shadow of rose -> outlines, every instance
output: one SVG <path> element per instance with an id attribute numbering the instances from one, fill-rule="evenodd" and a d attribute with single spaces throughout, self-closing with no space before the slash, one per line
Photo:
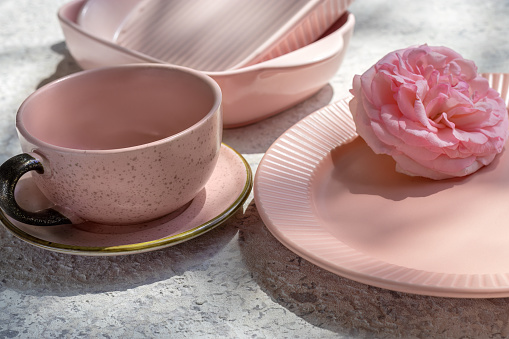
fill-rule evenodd
<path id="1" fill-rule="evenodd" d="M 499 335 L 508 336 L 509 299 L 461 299 L 433 297 L 396 292 L 367 285 L 335 275 L 307 261 L 284 247 L 270 232 L 259 217 L 252 202 L 245 213 L 254 219 L 244 223 L 247 227 L 241 227 L 239 233 L 240 246 L 244 261 L 262 290 L 276 302 L 311 324 L 346 336 L 387 338 L 402 337 L 488 337 Z M 463 325 L 469 323 L 468 329 Z"/>
<path id="2" fill-rule="evenodd" d="M 436 180 L 420 177 L 412 177 L 395 171 L 396 162 L 389 156 L 385 155 L 375 154 L 362 138 L 359 137 L 350 143 L 337 147 L 331 151 L 331 155 L 334 166 L 334 170 L 332 174 L 334 181 L 343 183 L 345 187 L 353 194 L 364 194 L 380 196 L 395 201 L 400 201 L 410 197 L 421 197 L 430 196 L 441 191 L 447 190 L 457 185 L 463 185 L 472 180 L 472 176 L 461 177 L 442 180 Z M 494 159 L 493 166 L 482 168 L 481 172 L 491 172 L 499 161 L 499 157 Z"/>

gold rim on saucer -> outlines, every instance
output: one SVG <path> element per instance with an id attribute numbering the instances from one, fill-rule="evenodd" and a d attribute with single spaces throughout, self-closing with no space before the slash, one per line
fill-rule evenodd
<path id="1" fill-rule="evenodd" d="M 242 172 L 245 176 L 244 186 L 234 201 L 226 208 L 219 213 L 214 213 L 214 216 L 207 221 L 180 233 L 152 240 L 114 246 L 88 246 L 74 245 L 49 241 L 28 232 L 19 227 L 0 210 L 0 222 L 14 235 L 18 238 L 37 247 L 48 250 L 62 253 L 93 256 L 100 256 L 130 254 L 146 252 L 172 246 L 186 241 L 201 235 L 220 225 L 232 216 L 243 204 L 247 199 L 251 191 L 253 184 L 253 178 L 251 168 L 243 156 L 231 147 L 223 143 L 222 152 L 231 152 L 234 157 L 243 168 Z M 32 226 L 27 227 L 34 227 L 35 233 L 39 233 L 51 227 L 74 227 L 69 225 L 63 226 L 50 226 L 46 227 Z M 161 226 L 165 223 L 161 221 Z"/>

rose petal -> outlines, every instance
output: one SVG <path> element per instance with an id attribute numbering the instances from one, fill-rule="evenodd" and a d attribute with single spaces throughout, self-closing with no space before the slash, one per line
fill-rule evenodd
<path id="1" fill-rule="evenodd" d="M 407 118 L 411 120 L 420 122 L 423 126 L 428 128 L 431 127 L 429 123 L 427 114 L 423 104 L 422 104 L 421 100 L 416 97 L 416 93 L 417 89 L 415 85 L 406 85 L 401 86 L 399 90 L 396 94 L 396 100 L 399 108 L 402 114 Z"/>
<path id="2" fill-rule="evenodd" d="M 373 78 L 371 84 L 370 91 L 372 94 L 370 101 L 375 107 L 380 107 L 384 105 L 391 104 L 395 102 L 394 98 L 394 94 L 391 90 L 392 84 L 391 78 L 387 76 L 383 73 L 377 73 Z"/>

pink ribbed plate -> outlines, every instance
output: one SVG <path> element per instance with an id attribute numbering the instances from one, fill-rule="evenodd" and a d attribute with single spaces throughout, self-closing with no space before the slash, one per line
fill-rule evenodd
<path id="1" fill-rule="evenodd" d="M 465 178 L 436 181 L 408 176 L 395 172 L 393 159 L 387 156 L 375 155 L 357 134 L 349 111 L 348 98 L 317 111 L 295 125 L 279 138 L 266 153 L 257 170 L 254 189 L 256 205 L 265 224 L 275 237 L 291 250 L 313 263 L 339 275 L 367 284 L 397 291 L 435 296 L 488 298 L 509 296 L 509 187 L 509 146 L 492 164 Z M 509 74 L 484 74 L 508 103 Z"/>
<path id="2" fill-rule="evenodd" d="M 346 10 L 348 6 L 353 0 L 300 0 L 284 1 L 262 0 L 191 0 L 87 0 L 76 21 L 86 31 L 104 40 L 113 42 L 119 46 L 144 54 L 160 61 L 185 66 L 204 71 L 222 71 L 252 65 L 291 52 L 307 45 L 319 38 Z"/>

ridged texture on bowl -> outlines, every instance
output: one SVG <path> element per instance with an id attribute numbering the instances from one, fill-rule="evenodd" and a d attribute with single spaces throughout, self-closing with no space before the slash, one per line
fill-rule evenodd
<path id="1" fill-rule="evenodd" d="M 345 12 L 351 0 L 313 0 L 282 1 L 262 0 L 252 1 L 220 0 L 211 2 L 207 0 L 179 1 L 157 0 L 144 0 L 137 5 L 119 28 L 115 42 L 119 45 L 145 54 L 162 61 L 206 71 L 221 71 L 262 61 L 290 52 L 311 43 L 321 36 L 334 21 Z"/>

